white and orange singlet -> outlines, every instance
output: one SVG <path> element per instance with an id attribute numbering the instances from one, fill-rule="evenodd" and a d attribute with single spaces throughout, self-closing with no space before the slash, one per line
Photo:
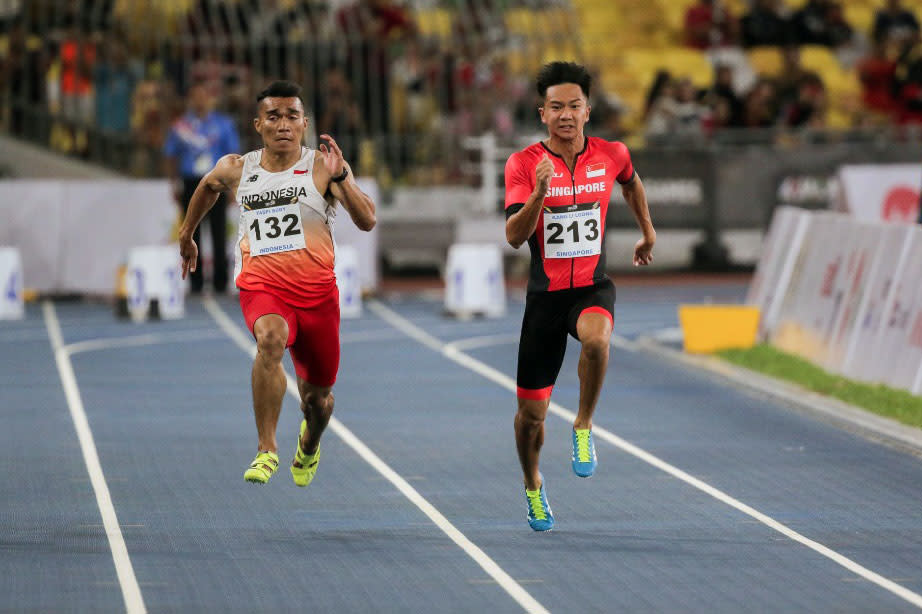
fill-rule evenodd
<path id="1" fill-rule="evenodd" d="M 334 228 L 335 204 L 321 195 L 314 184 L 313 167 L 316 151 L 303 146 L 301 157 L 292 167 L 280 172 L 270 172 L 259 165 L 264 150 L 252 151 L 244 155 L 244 163 L 236 197 L 240 210 L 240 221 L 235 253 L 235 279 L 237 287 L 243 290 L 268 292 L 277 296 L 292 306 L 308 308 L 329 297 L 336 290 Z"/>

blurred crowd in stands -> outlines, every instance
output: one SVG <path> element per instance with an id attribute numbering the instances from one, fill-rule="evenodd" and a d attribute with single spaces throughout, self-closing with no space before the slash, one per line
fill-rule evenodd
<path id="1" fill-rule="evenodd" d="M 486 0 L 461 0 L 463 18 L 453 22 L 450 41 L 420 36 L 411 9 L 397 0 L 233 0 L 192 0 L 178 11 L 165 10 L 170 0 L 29 0 L 0 18 L 4 44 L 0 46 L 0 102 L 7 132 L 48 144 L 54 149 L 109 162 L 139 176 L 157 173 L 157 159 L 170 123 L 183 112 L 190 83 L 205 83 L 220 102 L 219 108 L 237 120 L 244 149 L 258 145 L 252 128 L 255 94 L 271 80 L 285 78 L 302 83 L 314 134 L 334 134 L 348 159 L 364 172 L 386 157 L 391 174 L 428 173 L 435 176 L 417 178 L 437 182 L 458 180 L 460 160 L 446 160 L 444 164 L 422 166 L 414 163 L 434 160 L 432 149 L 458 156 L 460 138 L 489 131 L 510 136 L 522 122 L 534 122 L 534 103 L 529 75 L 512 75 L 497 48 L 502 27 L 485 16 L 497 14 Z M 477 6 L 477 10 L 463 11 L 465 1 Z"/>
<path id="2" fill-rule="evenodd" d="M 800 51 L 818 46 L 827 48 L 841 69 L 853 72 L 860 84 L 860 105 L 850 110 L 849 127 L 922 124 L 922 52 L 918 15 L 897 0 L 882 0 L 868 32 L 853 27 L 846 19 L 842 2 L 835 0 L 806 0 L 795 9 L 786 5 L 785 0 L 753 0 L 744 15 L 734 15 L 722 0 L 697 0 L 684 15 L 684 45 L 707 52 L 734 47 L 753 56 L 758 48 L 777 48 L 782 60 L 776 75 L 756 74 L 746 88 L 735 87 L 733 64 L 716 62 L 713 84 L 701 90 L 694 86 L 687 75 L 675 75 L 660 71 L 648 91 L 644 112 L 646 134 L 653 139 L 707 135 L 723 128 L 826 128 L 830 94 L 823 73 L 803 66 Z"/>
<path id="3" fill-rule="evenodd" d="M 286 78 L 303 83 L 314 133 L 333 133 L 358 172 L 386 173 L 385 180 L 434 183 L 463 181 L 464 138 L 490 132 L 502 137 L 539 132 L 532 81 L 535 69 L 548 58 L 537 52 L 523 62 L 509 51 L 518 43 L 504 25 L 504 11 L 520 5 L 533 10 L 577 4 L 583 0 L 442 0 L 453 16 L 441 37 L 422 30 L 409 0 L 12 0 L 0 6 L 0 124 L 9 132 L 66 152 L 98 160 L 135 175 L 159 174 L 163 142 L 171 123 L 183 113 L 190 84 L 204 83 L 238 125 L 244 149 L 256 146 L 252 124 L 255 93 L 274 78 Z M 740 80 L 738 63 L 716 61 L 711 85 L 700 87 L 690 75 L 662 70 L 639 87 L 651 82 L 642 109 L 625 108 L 622 92 L 604 90 L 605 78 L 596 79 L 591 130 L 608 138 L 645 137 L 649 143 L 707 137 L 726 128 L 824 127 L 829 98 L 824 75 L 800 65 L 802 46 L 827 46 L 844 68 L 861 77 L 861 105 L 852 123 L 922 124 L 922 53 L 918 15 L 895 0 L 883 0 L 868 32 L 850 26 L 838 0 L 775 0 L 749 0 L 746 11 L 735 16 L 722 0 L 687 0 L 682 45 L 705 53 L 731 48 L 743 55 L 758 47 L 776 47 L 783 60 L 779 74 Z M 636 126 L 624 120 L 629 111 L 642 119 Z M 573 48 L 612 43 L 583 40 Z M 609 69 L 588 62 L 594 72 Z M 439 0 L 416 0 L 431 7 Z M 579 25 L 569 34 L 579 39 Z"/>

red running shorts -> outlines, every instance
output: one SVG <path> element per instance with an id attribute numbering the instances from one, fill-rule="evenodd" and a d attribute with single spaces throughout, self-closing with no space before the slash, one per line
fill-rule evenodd
<path id="1" fill-rule="evenodd" d="M 261 317 L 268 314 L 277 314 L 286 320 L 289 332 L 286 344 L 293 362 L 296 373 L 301 379 L 317 387 L 332 387 L 336 379 L 340 357 L 339 327 L 340 323 L 339 292 L 334 285 L 330 294 L 309 308 L 291 306 L 273 294 L 261 291 L 240 290 L 239 297 L 242 311 L 249 329 L 253 334 L 255 322 Z"/>

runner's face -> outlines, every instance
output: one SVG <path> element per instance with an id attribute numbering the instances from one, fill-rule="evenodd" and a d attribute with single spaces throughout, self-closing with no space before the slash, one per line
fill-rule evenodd
<path id="1" fill-rule="evenodd" d="M 549 87 L 546 92 L 544 104 L 539 110 L 542 122 L 548 126 L 550 136 L 563 140 L 571 140 L 582 136 L 583 128 L 589 117 L 590 107 L 586 98 L 579 85 L 571 83 L 564 83 Z"/>
<path id="2" fill-rule="evenodd" d="M 258 116 L 255 120 L 255 127 L 262 137 L 265 147 L 270 150 L 280 152 L 300 150 L 304 133 L 307 126 L 307 121 L 301 100 L 297 97 L 287 98 L 268 97 L 263 99 L 260 103 Z"/>

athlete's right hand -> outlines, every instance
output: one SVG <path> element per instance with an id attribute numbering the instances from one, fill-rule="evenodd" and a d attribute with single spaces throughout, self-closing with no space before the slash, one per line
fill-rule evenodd
<path id="1" fill-rule="evenodd" d="M 186 279 L 188 273 L 196 271 L 198 251 L 195 241 L 190 237 L 185 238 L 180 237 L 179 246 L 180 244 L 180 253 L 182 260 L 182 279 Z"/>
<path id="2" fill-rule="evenodd" d="M 535 193 L 539 196 L 543 197 L 548 191 L 550 181 L 554 172 L 554 165 L 546 153 L 535 168 L 536 184 Z"/>

